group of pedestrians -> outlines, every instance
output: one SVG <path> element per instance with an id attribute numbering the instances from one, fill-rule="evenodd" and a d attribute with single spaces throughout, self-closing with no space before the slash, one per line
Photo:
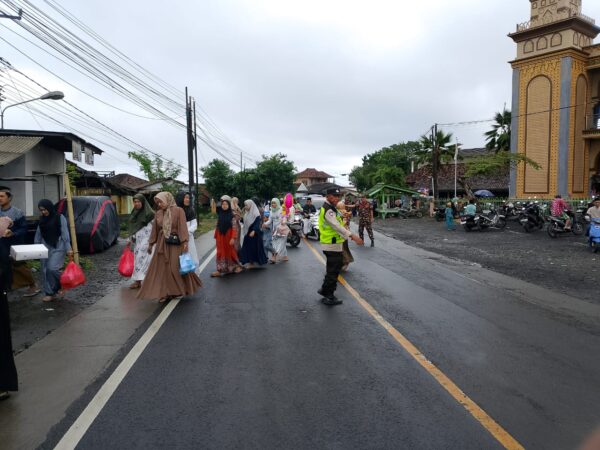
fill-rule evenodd
<path id="1" fill-rule="evenodd" d="M 288 261 L 287 248 L 287 238 L 290 231 L 288 224 L 294 218 L 294 211 L 293 207 L 282 208 L 279 198 L 273 198 L 268 209 L 261 206 L 260 202 L 255 199 L 245 199 L 243 210 L 238 207 L 239 202 L 237 198 L 225 195 L 220 198 L 220 203 L 217 208 L 217 224 L 214 234 L 217 252 L 216 259 L 216 270 L 210 276 L 220 277 L 230 274 L 237 274 L 244 270 L 257 268 L 265 265 Z"/>
<path id="2" fill-rule="evenodd" d="M 197 220 L 195 211 L 191 203 L 190 193 L 179 193 L 176 199 L 170 192 L 161 192 L 154 197 L 156 212 L 152 209 L 143 195 L 135 195 L 134 200 L 134 207 L 129 220 L 129 239 L 127 244 L 132 248 L 134 255 L 134 269 L 130 288 L 139 290 L 137 297 L 141 299 L 158 299 L 161 304 L 171 299 L 194 294 L 202 285 L 199 276 L 199 260 L 194 239 L 194 232 L 197 228 Z M 180 257 L 187 252 L 195 263 L 195 271 L 180 274 Z"/>

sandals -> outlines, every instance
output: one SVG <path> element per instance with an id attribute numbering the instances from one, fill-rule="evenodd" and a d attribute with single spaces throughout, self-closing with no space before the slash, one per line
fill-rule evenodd
<path id="1" fill-rule="evenodd" d="M 41 293 L 41 290 L 36 288 L 37 289 L 27 291 L 26 293 L 21 296 L 24 298 L 28 298 L 33 297 Z"/>
<path id="2" fill-rule="evenodd" d="M 212 272 L 210 276 L 213 277 L 221 277 L 224 275 L 221 272 L 217 271 L 213 272 Z"/>
<path id="3" fill-rule="evenodd" d="M 4 392 L 0 392 L 0 401 L 8 399 L 10 397 L 10 393 L 7 391 L 2 391 Z"/>
<path id="4" fill-rule="evenodd" d="M 56 299 L 56 297 L 54 296 L 47 295 L 42 298 L 43 303 L 44 302 L 50 302 Z"/>
<path id="5" fill-rule="evenodd" d="M 140 289 L 141 287 L 141 282 L 137 281 L 134 281 L 129 287 L 129 289 L 133 289 L 132 290 L 136 289 Z"/>

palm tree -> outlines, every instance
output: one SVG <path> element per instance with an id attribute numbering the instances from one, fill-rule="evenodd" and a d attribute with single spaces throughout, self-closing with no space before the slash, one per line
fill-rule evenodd
<path id="1" fill-rule="evenodd" d="M 418 154 L 418 158 L 421 163 L 430 162 L 432 167 L 433 189 L 436 199 L 438 195 L 438 169 L 441 162 L 449 162 L 454 158 L 455 146 L 450 145 L 453 138 L 453 133 L 445 133 L 439 129 L 435 135 L 423 135 L 420 140 L 422 149 Z"/>
<path id="2" fill-rule="evenodd" d="M 512 116 L 511 112 L 505 109 L 501 112 L 497 112 L 494 118 L 495 123 L 492 125 L 492 129 L 484 134 L 486 141 L 486 149 L 493 150 L 497 153 L 503 151 L 510 151 L 511 139 L 511 126 Z"/>

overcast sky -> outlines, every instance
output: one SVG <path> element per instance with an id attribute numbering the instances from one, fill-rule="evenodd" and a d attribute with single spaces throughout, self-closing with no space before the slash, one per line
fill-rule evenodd
<path id="1" fill-rule="evenodd" d="M 365 154 L 402 141 L 415 140 L 433 124 L 490 118 L 506 104 L 510 108 L 511 70 L 508 63 L 516 54 L 515 44 L 507 36 L 519 22 L 529 21 L 529 0 L 424 0 L 418 1 L 288 0 L 100 1 L 60 0 L 60 4 L 138 63 L 175 86 L 189 86 L 192 95 L 229 138 L 253 157 L 283 151 L 300 169 L 315 167 L 337 176 L 348 172 Z M 136 118 L 119 112 L 91 99 L 46 72 L 0 41 L 1 56 L 49 88 L 63 90 L 70 101 L 133 140 L 186 164 L 186 134 L 161 121 Z M 1 28 L 0 34 L 48 68 L 105 100 L 130 111 L 141 111 Z M 106 155 L 96 159 L 96 170 L 113 170 L 138 174 L 134 163 L 121 153 L 106 147 Z M 58 126 L 40 119 L 38 125 L 27 111 L 12 109 L 6 115 L 6 128 L 58 130 Z M 483 134 L 490 124 L 448 127 L 466 147 L 483 146 Z M 600 20 L 600 2 L 584 0 L 583 13 Z M 211 150 L 201 146 L 201 166 L 217 156 Z M 34 2 L 42 9 L 52 12 L 42 0 Z M 130 149 L 120 143 L 116 146 L 125 151 Z"/>

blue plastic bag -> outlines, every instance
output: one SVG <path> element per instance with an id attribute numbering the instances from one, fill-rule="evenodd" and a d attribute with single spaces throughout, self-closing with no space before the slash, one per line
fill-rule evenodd
<path id="1" fill-rule="evenodd" d="M 180 273 L 181 275 L 185 275 L 193 272 L 196 270 L 196 266 L 190 254 L 188 253 L 184 253 L 179 256 L 180 269 Z"/>

